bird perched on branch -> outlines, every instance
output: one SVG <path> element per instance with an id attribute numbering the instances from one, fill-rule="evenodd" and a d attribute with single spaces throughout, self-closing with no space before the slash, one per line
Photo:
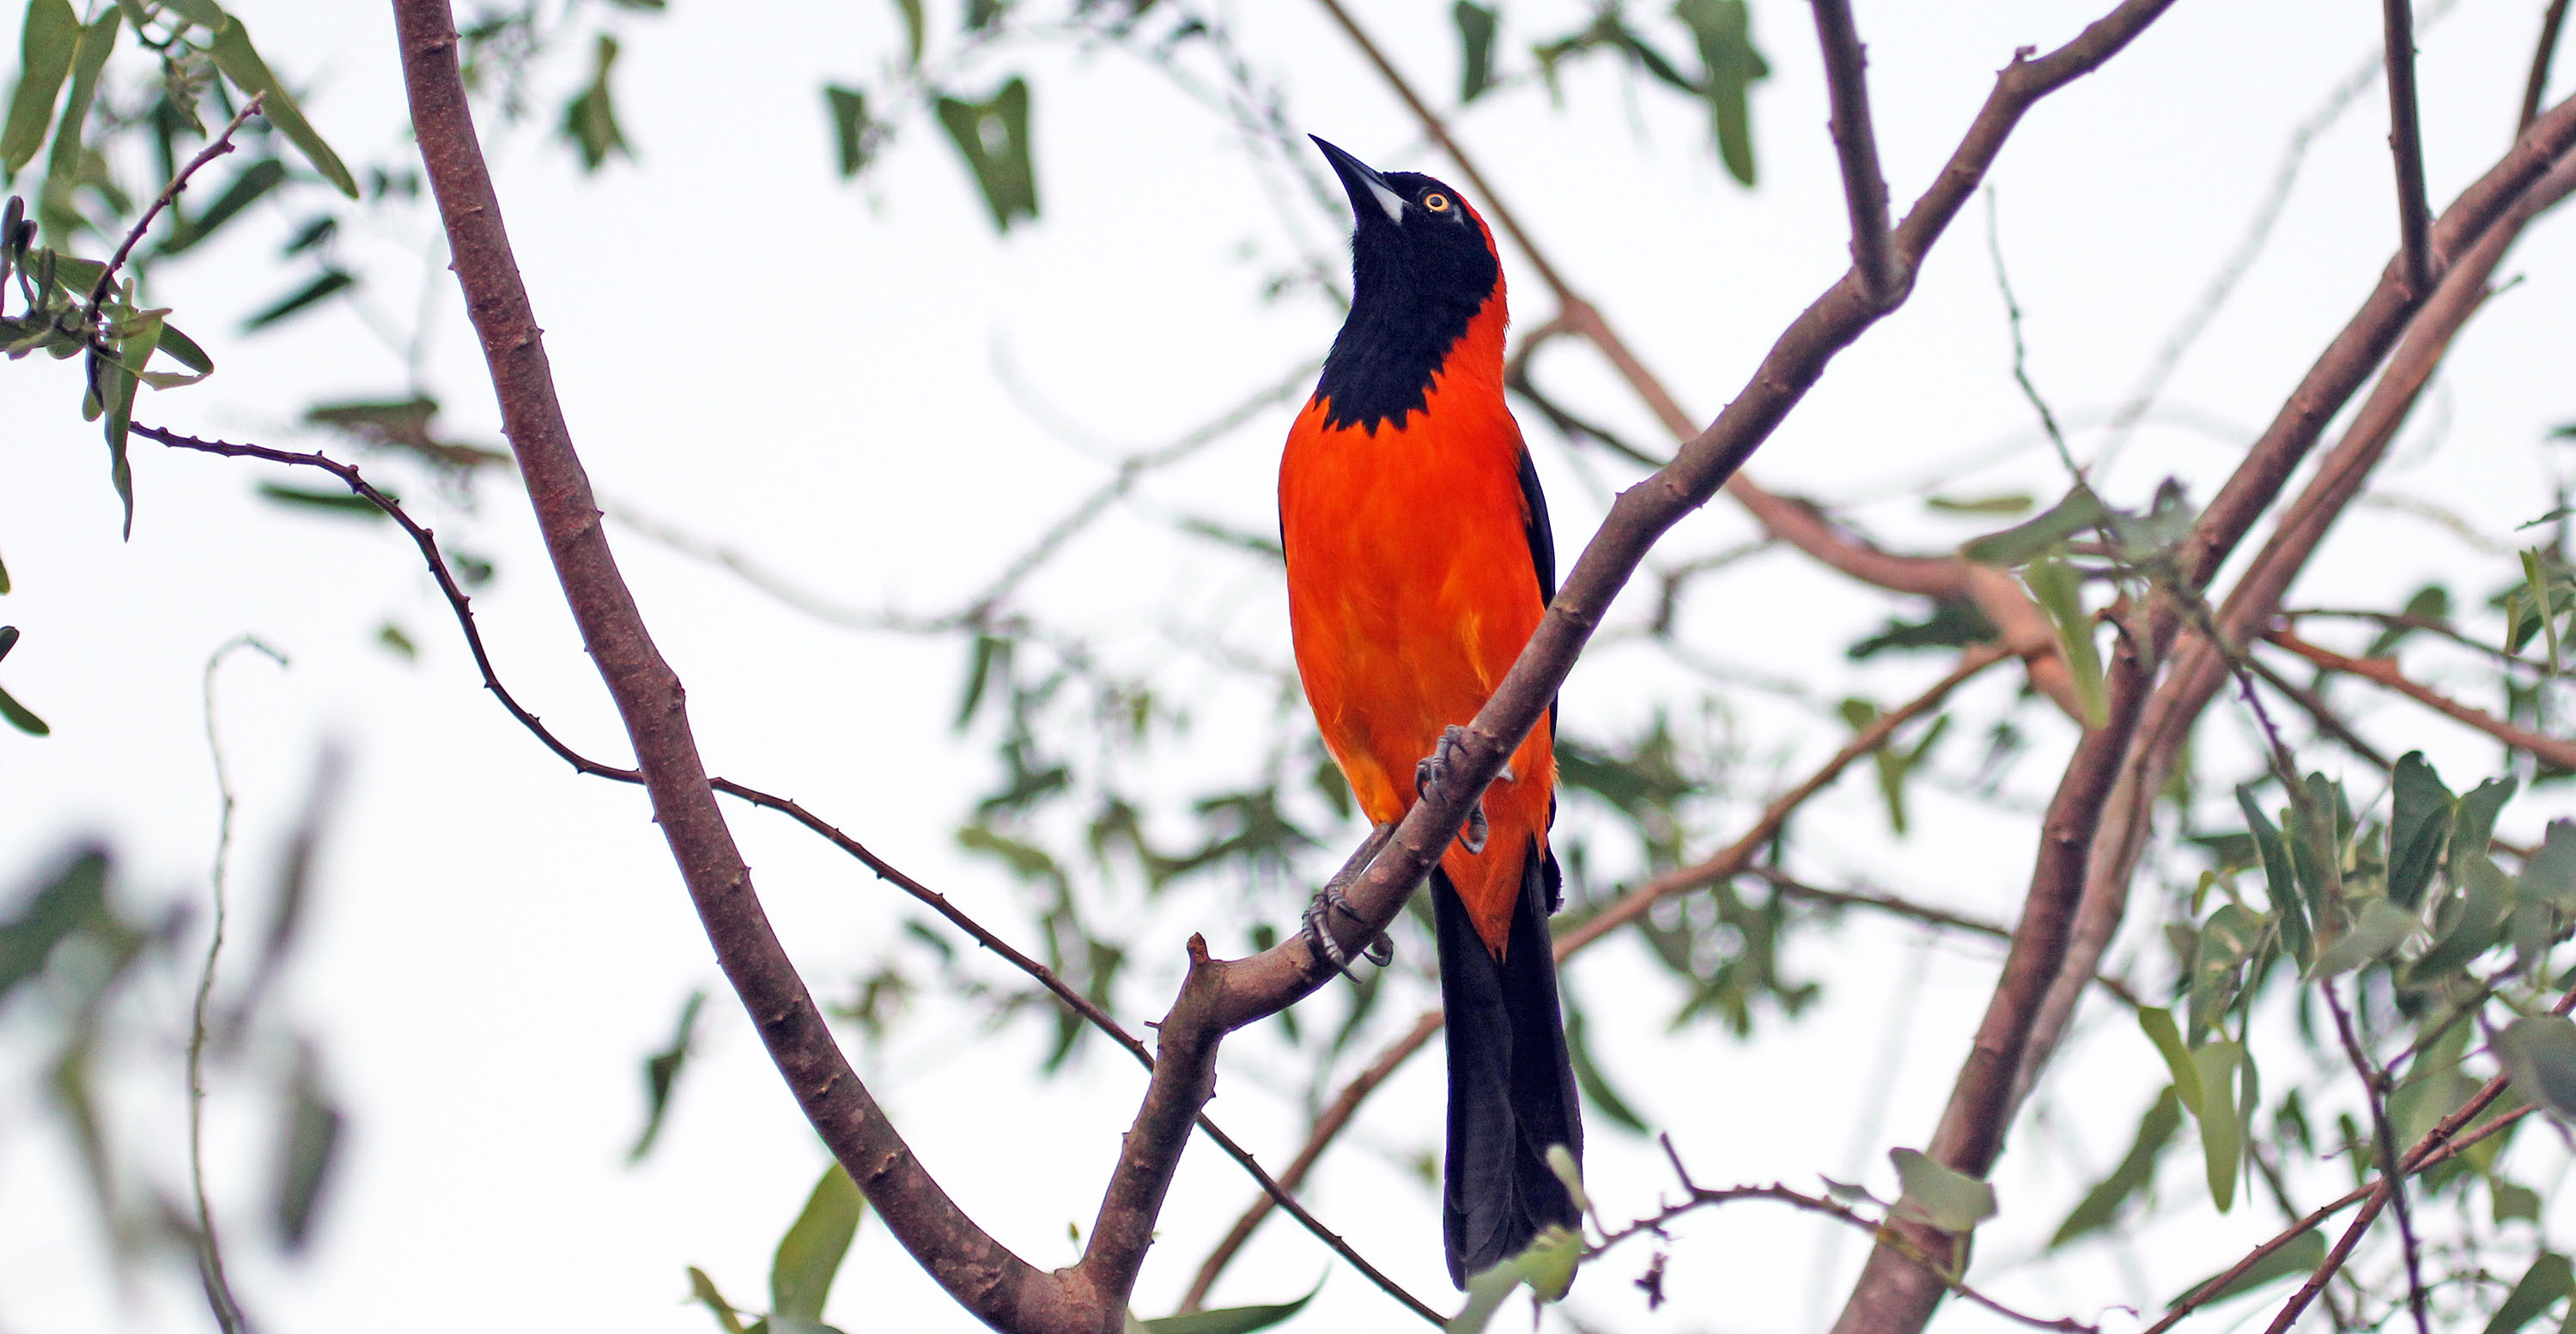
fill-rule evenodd
<path id="1" fill-rule="evenodd" d="M 1317 138 L 1355 208 L 1352 309 L 1284 446 L 1279 497 L 1295 658 L 1323 737 L 1380 838 L 1446 770 L 1463 731 L 1518 657 L 1554 594 L 1554 547 L 1543 495 L 1503 390 L 1506 289 L 1491 231 L 1455 189 L 1422 174 L 1379 172 Z M 1549 847 L 1555 777 L 1552 710 L 1519 746 L 1430 875 L 1446 1026 L 1449 1099 L 1443 1182 L 1444 1240 L 1453 1283 L 1520 1252 L 1544 1225 L 1578 1223 L 1576 1204 L 1545 1160 L 1549 1146 L 1582 1151 L 1577 1098 L 1563 1029 L 1547 918 L 1560 900 L 1560 872 Z M 1308 912 L 1306 936 L 1335 967 L 1349 962 L 1326 928 L 1326 914 L 1352 911 L 1331 886 Z"/>

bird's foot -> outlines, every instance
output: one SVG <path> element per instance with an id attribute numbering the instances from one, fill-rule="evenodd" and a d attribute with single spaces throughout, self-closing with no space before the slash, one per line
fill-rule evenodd
<path id="1" fill-rule="evenodd" d="M 1444 782 L 1453 765 L 1460 760 L 1465 745 L 1466 729 L 1453 723 L 1445 729 L 1431 754 L 1418 762 L 1416 772 L 1417 792 L 1426 795 L 1436 786 Z M 1488 840 L 1489 824 L 1481 794 L 1470 810 L 1458 840 L 1471 854 L 1481 854 Z M 1507 766 L 1501 777 L 1509 781 L 1511 775 Z"/>
<path id="2" fill-rule="evenodd" d="M 1338 872 L 1318 891 L 1302 917 L 1302 934 L 1315 954 L 1337 972 L 1347 972 L 1352 960 L 1331 931 L 1330 917 L 1337 915 L 1364 926 L 1366 920 L 1348 900 L 1345 891 L 1360 877 L 1394 832 L 1394 824 L 1375 826 L 1368 838 Z M 1392 961 L 1392 942 L 1383 932 L 1378 932 L 1362 946 L 1361 957 L 1382 968 Z"/>

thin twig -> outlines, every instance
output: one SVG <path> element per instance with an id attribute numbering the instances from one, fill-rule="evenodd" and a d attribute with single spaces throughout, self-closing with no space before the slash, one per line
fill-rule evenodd
<path id="1" fill-rule="evenodd" d="M 2372 1061 L 2357 1035 L 2352 1017 L 2343 1004 L 2331 977 L 2319 983 L 2346 1053 L 2364 1087 L 2368 1111 L 2372 1118 L 2374 1143 L 2382 1179 L 2389 1184 L 2388 1196 L 2396 1211 L 2409 1290 L 2409 1304 L 2419 1334 L 2431 1334 L 2420 1268 L 2420 1248 L 2412 1223 L 2410 1206 L 2387 1108 L 2390 1073 Z"/>
<path id="2" fill-rule="evenodd" d="M 2304 641 L 2286 629 L 2274 629 L 2264 640 L 2326 669 L 2357 676 L 2415 700 L 2515 748 L 2526 750 L 2556 768 L 2576 768 L 2576 742 L 2539 734 L 2454 700 L 2406 677 L 2392 658 L 2356 659 Z"/>
<path id="3" fill-rule="evenodd" d="M 2569 0 L 2550 0 L 2536 44 L 2516 129 L 2517 134 L 2529 128 L 2539 115 L 2554 54 L 2569 7 Z"/>
<path id="4" fill-rule="evenodd" d="M 436 544 L 434 535 L 389 496 L 365 480 L 357 468 L 324 455 L 197 438 L 138 423 L 133 433 L 176 448 L 313 468 L 328 472 L 395 522 L 410 537 L 445 596 L 487 690 L 521 726 L 580 773 L 634 785 L 642 781 L 638 772 L 594 760 L 571 748 L 517 701 L 494 670 L 467 598 Z M 1062 1004 L 1110 1038 L 1150 1072 L 1155 1060 L 1144 1044 L 1083 993 L 931 889 L 795 801 L 719 776 L 707 780 L 714 790 L 785 815 L 823 838 L 957 927 L 976 942 L 1040 984 Z M 1249 1174 L 1271 1199 L 1372 1282 L 1425 1319 L 1438 1324 L 1445 1318 L 1398 1285 L 1309 1212 L 1234 1139 L 1202 1113 L 1196 1124 Z"/>
<path id="5" fill-rule="evenodd" d="M 1999 236 L 1997 192 L 1991 184 L 1985 190 L 1988 247 L 1997 286 L 2006 309 L 2012 347 L 2012 375 L 2019 389 L 2037 414 L 2043 430 L 2071 478 L 2081 484 L 2086 473 L 2075 461 L 2058 421 L 2027 371 L 2027 351 L 2023 331 L 2023 314 L 2010 284 Z"/>
<path id="6" fill-rule="evenodd" d="M 2403 270 L 2409 294 L 2418 299 L 2430 295 L 2435 274 L 2430 236 L 2431 218 L 2425 183 L 2425 171 L 2417 93 L 2413 21 L 2410 0 L 2383 0 L 2387 79 L 2391 108 L 2390 141 L 2397 178 Z"/>
<path id="7" fill-rule="evenodd" d="M 2332 709 L 2318 693 L 2289 680 L 2261 660 L 2248 657 L 2245 664 L 2253 674 L 2306 712 L 2321 732 L 2332 737 L 2355 755 L 2377 769 L 2386 770 L 2392 768 L 2392 761 L 2362 737 Z"/>
<path id="8" fill-rule="evenodd" d="M 1769 885 L 1779 896 L 1839 908 L 1861 908 L 1943 929 L 1956 930 L 2008 943 L 2014 932 L 2002 924 L 1964 915 L 1874 890 L 1835 890 L 1804 883 L 1771 866 L 1758 864 L 1748 867 L 1748 873 Z M 2147 1008 L 2148 1003 L 2122 980 L 2097 973 L 2094 980 L 2104 991 L 2132 1010 Z"/>
<path id="9" fill-rule="evenodd" d="M 2282 619 L 2294 622 L 2309 617 L 2368 620 L 2388 629 L 2400 629 L 2433 634 L 2454 644 L 2480 653 L 2500 663 L 2544 675 L 2548 674 L 2548 666 L 2471 637 L 2446 622 L 2403 614 L 2366 609 L 2328 608 L 2290 608 L 2277 613 Z"/>
<path id="10" fill-rule="evenodd" d="M 219 646 L 207 659 L 200 680 L 205 733 L 219 799 L 219 823 L 210 873 L 212 916 L 210 935 L 193 1003 L 186 1066 L 188 1105 L 188 1143 L 190 1178 L 197 1223 L 200 1276 L 212 1314 L 223 1334 L 239 1334 L 246 1322 L 228 1280 L 205 1179 L 203 1146 L 204 1056 L 209 1039 L 209 1010 L 228 921 L 228 867 L 237 803 L 217 722 L 214 678 L 222 662 L 237 650 L 257 650 L 285 669 L 286 656 L 252 635 L 241 635 Z"/>
<path id="11" fill-rule="evenodd" d="M 92 288 L 83 325 L 93 325 L 108 294 L 113 290 L 115 276 L 161 211 L 173 203 L 195 172 L 236 148 L 231 138 L 258 111 L 266 93 L 253 93 L 222 131 L 187 163 L 183 165 L 125 235 Z"/>
<path id="12" fill-rule="evenodd" d="M 1852 232 L 1853 267 L 1861 278 L 1863 293 L 1876 302 L 1893 303 L 1907 277 L 1899 271 L 1891 244 L 1888 192 L 1880 166 L 1868 98 L 1865 48 L 1858 35 L 1848 0 L 1813 0 L 1812 4 L 1830 93 L 1831 111 L 1829 127 L 1840 162 Z"/>

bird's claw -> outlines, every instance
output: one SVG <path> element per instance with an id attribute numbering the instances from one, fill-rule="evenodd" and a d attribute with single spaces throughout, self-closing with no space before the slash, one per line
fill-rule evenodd
<path id="1" fill-rule="evenodd" d="M 1315 954 L 1337 972 L 1347 972 L 1352 958 L 1336 941 L 1328 919 L 1334 912 L 1365 927 L 1366 920 L 1345 896 L 1345 890 L 1360 877 L 1394 832 L 1394 824 L 1378 825 L 1343 867 L 1332 876 L 1310 902 L 1302 918 L 1302 934 Z M 1392 942 L 1382 931 L 1364 943 L 1360 956 L 1381 968 L 1392 962 Z"/>
<path id="2" fill-rule="evenodd" d="M 1445 728 L 1432 754 L 1418 761 L 1416 770 L 1417 792 L 1425 795 L 1445 780 L 1454 762 L 1465 748 L 1466 728 L 1453 724 Z M 1481 794 L 1470 810 L 1457 840 L 1472 855 L 1481 854 L 1488 842 L 1489 824 Z M 1510 779 L 1508 765 L 1502 777 Z"/>

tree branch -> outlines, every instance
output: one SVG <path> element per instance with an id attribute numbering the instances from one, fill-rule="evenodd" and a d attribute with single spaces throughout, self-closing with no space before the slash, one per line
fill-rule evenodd
<path id="1" fill-rule="evenodd" d="M 1868 99 L 1865 49 L 1858 35 L 1848 0 L 1812 0 L 1831 101 L 1829 127 L 1840 162 L 1853 236 L 1851 251 L 1864 295 L 1885 306 L 1897 300 L 1911 276 L 1897 269 L 1890 247 L 1888 192 L 1879 163 Z"/>
<path id="2" fill-rule="evenodd" d="M 2411 0 L 2383 0 L 2387 83 L 2391 106 L 2390 142 L 2395 165 L 2400 220 L 2402 273 L 2409 293 L 2419 297 L 2430 293 L 2436 273 L 2429 234 L 2430 226 L 2416 81 L 2414 35 Z"/>
<path id="3" fill-rule="evenodd" d="M 2536 42 L 2523 101 L 2517 123 L 2517 133 L 2528 129 L 2539 114 L 2554 54 L 2568 10 L 2568 0 L 2552 0 L 2545 13 L 2541 30 Z"/>
<path id="4" fill-rule="evenodd" d="M 2431 1334 L 2420 1267 L 2420 1252 L 2410 1213 L 2405 1184 L 2387 1108 L 2390 1073 L 2371 1060 L 2355 1030 L 2353 1019 L 2342 1003 L 2331 977 L 2319 982 L 2343 1047 L 2364 1087 L 2367 1108 L 2372 1118 L 2373 1138 L 2382 1179 L 2388 1184 L 2388 1198 L 2393 1203 L 2400 1231 L 2411 1310 L 2418 1334 Z M 2357 1219 L 2354 1237 L 2365 1223 Z M 2295 1313 L 2284 1317 L 2285 1321 L 2295 1320 Z"/>
<path id="5" fill-rule="evenodd" d="M 650 802 L 718 960 L 810 1122 L 869 1197 L 896 1237 L 958 1303 L 996 1328 L 1093 1334 L 1106 1327 L 1103 1301 L 1083 1276 L 1042 1273 L 1001 1245 L 962 1211 L 916 1158 L 847 1062 L 766 918 L 709 783 L 689 725 L 682 686 L 653 643 L 607 543 L 598 509 L 555 394 L 540 331 L 519 276 L 461 80 L 453 18 L 446 0 L 394 0 L 394 10 L 412 120 L 472 323 L 485 353 L 508 437 L 573 618 L 627 729 Z"/>
<path id="6" fill-rule="evenodd" d="M 2287 629 L 2277 629 L 2265 636 L 2265 640 L 2326 670 L 2357 676 L 2414 700 L 2493 737 L 2511 747 L 2527 750 L 2555 768 L 2576 768 L 2576 743 L 2535 733 L 2473 707 L 2458 702 L 2405 676 L 2393 658 L 2359 659 L 2348 657 L 2302 640 Z"/>
<path id="7" fill-rule="evenodd" d="M 104 267 L 91 292 L 83 324 L 94 324 L 101 307 L 113 289 L 115 276 L 162 210 L 170 206 L 195 173 L 218 158 L 235 150 L 233 137 L 260 109 L 266 93 L 256 93 L 246 100 L 238 112 L 206 146 L 178 170 L 126 234 Z"/>

